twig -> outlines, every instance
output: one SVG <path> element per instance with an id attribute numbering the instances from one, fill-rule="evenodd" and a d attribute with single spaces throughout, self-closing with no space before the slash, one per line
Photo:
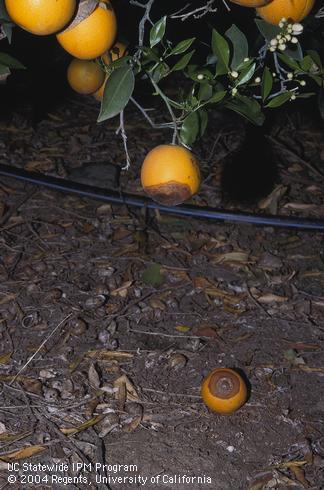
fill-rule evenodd
<path id="1" fill-rule="evenodd" d="M 9 385 L 12 385 L 17 378 L 21 373 L 27 367 L 37 354 L 43 347 L 46 343 L 55 333 L 59 328 L 66 320 L 72 316 L 72 313 L 71 313 L 65 317 L 52 331 L 44 340 L 40 345 L 36 351 L 34 353 L 22 367 L 9 383 Z"/>

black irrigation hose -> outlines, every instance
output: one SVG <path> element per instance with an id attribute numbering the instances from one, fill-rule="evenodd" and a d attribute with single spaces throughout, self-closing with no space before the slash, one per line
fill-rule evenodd
<path id="1" fill-rule="evenodd" d="M 181 205 L 174 207 L 164 206 L 153 201 L 146 197 L 132 195 L 111 190 L 107 191 L 101 188 L 41 174 L 27 171 L 16 167 L 0 164 L 0 175 L 8 177 L 12 177 L 22 181 L 37 185 L 43 186 L 60 191 L 75 194 L 109 203 L 123 204 L 138 207 L 146 207 L 150 209 L 157 209 L 171 214 L 226 221 L 278 227 L 319 231 L 324 231 L 324 221 L 315 219 L 265 215 L 236 212 L 224 211 L 214 208 L 190 205 Z"/>

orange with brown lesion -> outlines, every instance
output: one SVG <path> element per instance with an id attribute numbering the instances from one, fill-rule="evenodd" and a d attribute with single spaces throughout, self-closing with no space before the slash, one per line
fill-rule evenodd
<path id="1" fill-rule="evenodd" d="M 148 153 L 143 163 L 141 170 L 141 183 L 146 193 L 154 200 L 164 205 L 171 206 L 179 204 L 193 196 L 199 189 L 201 179 L 200 172 L 197 160 L 193 154 L 184 147 L 177 145 L 165 144 L 156 147 Z"/>
<path id="2" fill-rule="evenodd" d="M 212 410 L 222 414 L 231 414 L 240 408 L 247 401 L 247 389 L 246 384 L 241 376 L 234 370 L 226 368 L 215 368 L 205 379 L 202 384 L 201 395 L 205 404 Z"/>

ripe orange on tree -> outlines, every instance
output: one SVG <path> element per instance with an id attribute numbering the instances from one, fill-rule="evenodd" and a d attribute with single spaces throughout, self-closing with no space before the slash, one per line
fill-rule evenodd
<path id="1" fill-rule="evenodd" d="M 100 56 L 113 45 L 117 31 L 117 22 L 115 14 L 110 2 L 105 3 L 100 2 L 92 12 L 86 18 L 75 24 L 75 21 L 63 31 L 57 34 L 57 39 L 63 48 L 73 56 L 80 59 L 93 59 Z M 82 13 L 78 12 L 82 19 Z M 82 2 L 79 8 L 82 8 Z"/>
<path id="2" fill-rule="evenodd" d="M 68 81 L 71 87 L 77 92 L 81 94 L 92 94 L 98 90 L 102 85 L 104 81 L 105 77 L 104 72 L 100 66 L 95 60 L 87 61 L 89 60 L 82 60 L 75 58 L 70 63 L 67 71 L 67 75 Z"/>
<path id="3" fill-rule="evenodd" d="M 127 52 L 127 45 L 121 42 L 117 41 L 112 48 L 102 55 L 101 57 L 105 64 L 108 65 L 112 62 L 124 56 Z M 105 87 L 107 80 L 107 76 L 97 91 L 93 94 L 95 98 L 99 101 L 101 101 L 102 100 Z"/>
<path id="4" fill-rule="evenodd" d="M 262 7 L 257 8 L 258 14 L 266 21 L 277 26 L 283 17 L 294 22 L 299 22 L 305 18 L 310 12 L 314 6 L 315 0 L 272 0 L 270 3 Z"/>
<path id="5" fill-rule="evenodd" d="M 141 172 L 141 182 L 144 189 L 149 196 L 154 200 L 162 204 L 170 206 L 180 204 L 194 195 L 199 189 L 201 179 L 200 172 L 197 160 L 193 154 L 187 149 L 182 146 L 169 144 L 164 144 L 156 147 L 148 153 L 142 165 Z"/>
<path id="6" fill-rule="evenodd" d="M 66 26 L 70 21 L 76 9 L 76 0 L 5 0 L 5 5 L 8 13 L 13 22 L 29 32 L 38 35 L 47 35 L 58 32 Z"/>

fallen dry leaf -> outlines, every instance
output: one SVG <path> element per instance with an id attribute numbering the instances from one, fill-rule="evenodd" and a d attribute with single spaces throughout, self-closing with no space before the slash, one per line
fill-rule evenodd
<path id="1" fill-rule="evenodd" d="M 12 352 L 8 352 L 6 353 L 0 354 L 0 364 L 8 364 L 10 360 L 13 353 Z"/>
<path id="2" fill-rule="evenodd" d="M 101 421 L 104 416 L 105 415 L 98 415 L 96 416 L 74 428 L 61 428 L 60 430 L 63 434 L 68 435 L 75 434 L 87 429 L 95 425 L 100 421 Z"/>
<path id="3" fill-rule="evenodd" d="M 133 384 L 126 375 L 122 375 L 114 381 L 114 388 L 118 388 L 118 390 L 120 386 L 125 385 L 126 389 L 126 398 L 128 401 L 132 401 L 139 402 L 140 400 L 136 390 Z"/>
<path id="4" fill-rule="evenodd" d="M 41 453 L 45 451 L 47 448 L 43 446 L 39 445 L 34 445 L 32 446 L 27 446 L 21 449 L 4 454 L 0 456 L 0 461 L 10 462 L 28 458 Z"/>
<path id="5" fill-rule="evenodd" d="M 127 352 L 119 351 L 107 350 L 101 349 L 103 350 L 93 350 L 86 353 L 84 357 L 94 359 L 100 360 L 104 360 L 123 359 L 127 358 L 129 359 L 134 357 L 134 354 Z"/>
<path id="6" fill-rule="evenodd" d="M 132 284 L 133 281 L 127 281 L 118 288 L 112 291 L 111 292 L 111 296 L 119 296 L 123 298 L 124 298 L 127 296 L 128 292 L 129 289 Z"/>
<path id="7" fill-rule="evenodd" d="M 257 300 L 261 303 L 267 304 L 273 302 L 284 302 L 288 300 L 288 297 L 276 295 L 271 293 L 270 293 L 258 297 Z"/>

